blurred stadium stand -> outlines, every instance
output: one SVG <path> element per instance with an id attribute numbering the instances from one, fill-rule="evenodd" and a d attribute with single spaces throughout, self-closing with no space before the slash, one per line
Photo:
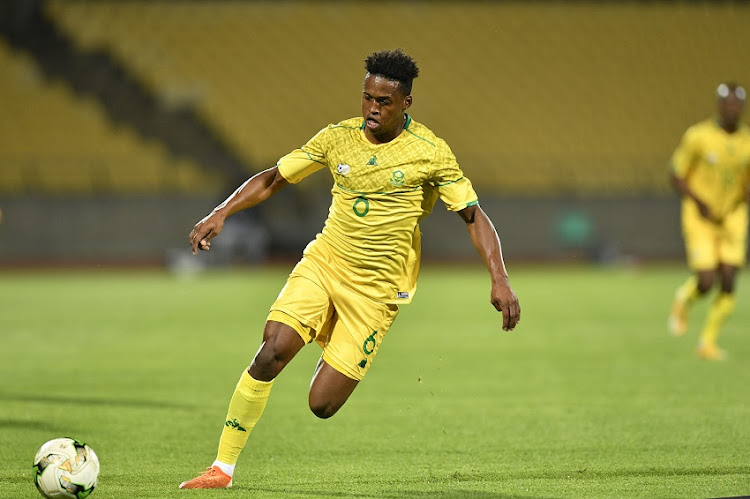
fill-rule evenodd
<path id="1" fill-rule="evenodd" d="M 0 146 L 3 167 L 0 171 L 0 189 L 8 193 L 20 192 L 85 194 L 99 192 L 132 193 L 161 193 L 176 190 L 191 192 L 200 192 L 211 186 L 217 187 L 218 176 L 205 173 L 190 160 L 170 158 L 161 142 L 141 139 L 129 126 L 117 126 L 111 122 L 98 101 L 87 96 L 77 97 L 69 86 L 60 81 L 44 82 L 37 64 L 24 53 L 16 53 L 0 39 L 0 64 L 3 68 L 4 77 L 0 79 L 0 93 L 3 97 L 2 106 L 7 116 L 12 117 L 1 121 Z"/>
<path id="2" fill-rule="evenodd" d="M 358 115 L 364 56 L 375 49 L 402 47 L 416 58 L 423 72 L 415 82 L 412 115 L 448 141 L 504 237 L 509 257 L 552 258 L 567 254 L 571 239 L 561 230 L 572 217 L 585 225 L 577 244 L 584 256 L 625 253 L 648 258 L 678 258 L 682 252 L 677 220 L 677 203 L 666 182 L 666 162 L 685 128 L 713 113 L 712 91 L 720 80 L 733 79 L 750 85 L 750 68 L 744 55 L 750 43 L 750 7 L 747 3 L 615 2 L 388 2 L 378 9 L 359 1 L 259 1 L 255 2 L 8 0 L 0 8 L 0 98 L 11 119 L 0 122 L 0 193 L 8 215 L 0 231 L 0 257 L 11 259 L 32 255 L 54 258 L 57 250 L 41 251 L 12 242 L 10 208 L 24 209 L 30 203 L 51 203 L 49 195 L 66 198 L 51 205 L 57 210 L 98 197 L 108 199 L 107 209 L 129 210 L 132 196 L 150 196 L 157 213 L 174 212 L 137 258 L 157 257 L 165 246 L 181 244 L 190 227 L 242 178 L 271 165 L 328 123 Z M 319 174 L 297 188 L 284 190 L 260 215 L 275 252 L 296 253 L 319 227 L 326 214 L 328 178 Z M 455 219 L 439 210 L 424 224 L 426 257 L 469 256 L 473 250 Z M 97 246 L 95 232 L 81 254 L 90 259 L 114 254 Z"/>

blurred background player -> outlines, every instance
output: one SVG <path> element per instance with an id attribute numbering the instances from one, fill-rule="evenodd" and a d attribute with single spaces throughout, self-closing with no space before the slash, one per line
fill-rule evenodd
<path id="1" fill-rule="evenodd" d="M 687 130 L 672 157 L 671 172 L 673 185 L 682 198 L 682 226 L 688 264 L 695 273 L 677 290 L 668 323 L 672 333 L 680 337 L 686 333 L 688 313 L 696 299 L 706 294 L 718 279 L 719 291 L 711 306 L 702 331 L 697 352 L 701 358 L 720 361 L 727 354 L 717 346 L 717 338 L 722 326 L 733 310 L 735 303 L 734 289 L 737 272 L 745 263 L 748 222 L 748 172 L 750 168 L 750 129 L 739 121 L 746 98 L 745 88 L 733 83 L 722 83 L 717 87 L 718 117 L 695 124 Z"/>
<path id="2" fill-rule="evenodd" d="M 508 281 L 499 240 L 493 224 L 480 207 L 472 184 L 463 174 L 447 143 L 405 113 L 412 103 L 411 86 L 419 70 L 411 57 L 399 50 L 377 52 L 367 57 L 361 104 L 362 117 L 349 119 L 323 129 L 303 146 L 280 159 L 276 166 L 251 178 L 195 226 L 190 236 L 193 252 L 210 249 L 210 240 L 221 232 L 226 217 L 259 204 L 290 183 L 296 183 L 324 167 L 333 175 L 332 204 L 323 230 L 307 247 L 269 313 L 260 349 L 236 386 L 220 439 L 217 458 L 204 474 L 181 484 L 180 488 L 230 488 L 237 459 L 266 404 L 274 379 L 306 343 L 317 341 L 323 350 L 309 390 L 309 407 L 318 418 L 329 418 L 341 408 L 368 371 L 382 341 L 398 313 L 400 304 L 410 303 L 415 291 L 421 251 L 419 222 L 430 213 L 438 197 L 465 222 L 472 243 L 481 256 L 491 275 L 491 303 L 503 315 L 503 329 L 512 331 L 521 316 L 518 301 Z"/>

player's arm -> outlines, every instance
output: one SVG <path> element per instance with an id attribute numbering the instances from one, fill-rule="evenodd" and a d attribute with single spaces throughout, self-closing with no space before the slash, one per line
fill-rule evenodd
<path id="1" fill-rule="evenodd" d="M 716 222 L 716 218 L 704 200 L 699 198 L 690 188 L 688 180 L 691 174 L 695 168 L 702 148 L 700 137 L 700 128 L 692 127 L 686 131 L 672 156 L 670 164 L 670 180 L 672 185 L 675 190 L 681 197 L 691 199 L 696 205 L 701 215 L 712 222 Z"/>
<path id="2" fill-rule="evenodd" d="M 670 174 L 671 178 L 671 182 L 673 187 L 681 197 L 691 198 L 698 208 L 701 216 L 713 222 L 717 222 L 719 221 L 711 211 L 707 204 L 700 199 L 690 188 L 687 179 L 678 175 L 673 170 Z"/>
<path id="3" fill-rule="evenodd" d="M 288 185 L 288 181 L 280 174 L 278 165 L 253 176 L 236 189 L 225 201 L 220 204 L 208 215 L 196 224 L 190 234 L 190 241 L 194 255 L 198 249 L 205 250 L 210 250 L 210 240 L 221 232 L 226 218 L 237 212 L 257 205 L 264 201 L 276 192 Z"/>
<path id="4" fill-rule="evenodd" d="M 502 254 L 500 240 L 492 222 L 478 204 L 473 204 L 457 212 L 466 224 L 472 243 L 482 258 L 490 273 L 492 285 L 491 292 L 491 301 L 493 305 L 503 316 L 503 329 L 510 332 L 520 320 L 520 306 L 517 298 L 510 285 Z"/>

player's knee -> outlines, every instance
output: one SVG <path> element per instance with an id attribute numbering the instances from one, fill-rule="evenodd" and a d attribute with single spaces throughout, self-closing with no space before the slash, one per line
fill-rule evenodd
<path id="1" fill-rule="evenodd" d="M 252 362 L 250 369 L 264 378 L 273 379 L 277 376 L 287 363 L 286 357 L 283 353 L 271 348 L 267 348 L 263 347 L 256 355 Z"/>
<path id="2" fill-rule="evenodd" d="M 722 268 L 721 275 L 721 291 L 724 293 L 733 293 L 735 288 L 735 283 L 736 271 L 730 267 L 726 267 Z"/>
<path id="3" fill-rule="evenodd" d="M 698 294 L 703 295 L 710 291 L 714 284 L 713 278 L 701 277 L 698 282 L 697 286 Z"/>
<path id="4" fill-rule="evenodd" d="M 309 403 L 310 410 L 320 419 L 327 419 L 333 416 L 338 411 L 339 407 L 327 401 L 320 401 L 310 400 Z"/>

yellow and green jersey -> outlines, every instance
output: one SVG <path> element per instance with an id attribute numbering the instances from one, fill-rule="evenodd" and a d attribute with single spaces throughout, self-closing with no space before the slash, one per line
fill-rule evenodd
<path id="1" fill-rule="evenodd" d="M 477 197 L 469 180 L 465 177 L 448 145 L 425 126 L 413 120 L 407 115 L 404 130 L 391 142 L 373 145 L 364 135 L 364 122 L 362 118 L 353 118 L 324 128 L 302 147 L 281 158 L 277 165 L 282 176 L 292 184 L 319 170 L 327 167 L 333 176 L 332 201 L 324 228 L 304 251 L 305 256 L 329 263 L 352 286 L 365 295 L 377 301 L 396 304 L 410 302 L 415 292 L 421 252 L 419 222 L 430 213 L 439 196 L 450 211 L 458 211 L 477 203 Z"/>
<path id="2" fill-rule="evenodd" d="M 690 127 L 684 135 L 680 144 L 672 156 L 672 170 L 677 176 L 686 180 L 690 188 L 700 200 L 707 204 L 711 212 L 722 219 L 745 199 L 750 171 L 750 128 L 743 124 L 733 133 L 728 133 L 712 118 Z M 686 197 L 683 201 L 683 205 L 694 205 L 693 200 Z"/>

